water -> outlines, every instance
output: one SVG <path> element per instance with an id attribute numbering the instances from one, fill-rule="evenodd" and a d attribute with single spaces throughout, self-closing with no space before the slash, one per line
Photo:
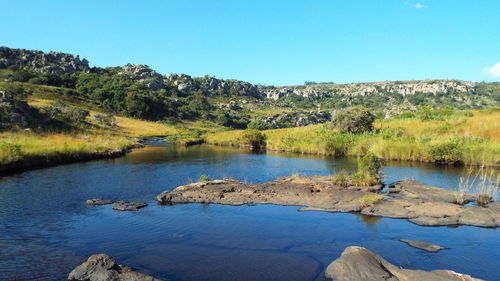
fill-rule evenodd
<path id="1" fill-rule="evenodd" d="M 412 269 L 450 269 L 488 280 L 500 280 L 500 230 L 471 227 L 423 227 L 401 220 L 319 212 L 298 212 L 297 208 L 269 205 L 245 206 L 232 206 L 192 204 L 171 206 L 157 206 L 152 198 L 159 193 L 196 180 L 203 173 L 215 178 L 229 177 L 254 183 L 267 181 L 293 173 L 326 175 L 335 171 L 356 169 L 355 161 L 315 156 L 299 156 L 291 154 L 252 154 L 229 148 L 206 146 L 180 148 L 153 141 L 148 147 L 134 151 L 122 158 L 79 163 L 31 171 L 0 179 L 0 280 L 65 280 L 70 271 L 93 253 L 108 253 L 120 263 L 132 266 L 146 273 L 170 280 L 324 280 L 324 268 L 337 257 L 345 247 L 354 245 L 367 247 L 393 263 Z M 457 168 L 442 168 L 398 162 L 389 164 L 385 171 L 385 183 L 410 178 L 449 189 L 457 185 L 461 170 Z M 138 212 L 120 212 L 111 210 L 110 206 L 86 207 L 84 200 L 95 197 L 125 200 L 145 201 L 151 205 Z M 449 248 L 433 254 L 412 248 L 397 240 L 401 238 L 428 240 Z"/>

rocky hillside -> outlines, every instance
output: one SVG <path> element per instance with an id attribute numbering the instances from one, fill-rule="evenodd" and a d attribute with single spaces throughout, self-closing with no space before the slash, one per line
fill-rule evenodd
<path id="1" fill-rule="evenodd" d="M 264 88 L 263 91 L 267 98 L 276 100 L 289 95 L 295 95 L 305 97 L 326 97 L 335 95 L 356 96 L 366 96 L 376 94 L 396 94 L 404 96 L 413 95 L 420 93 L 436 95 L 441 94 L 472 93 L 476 90 L 476 83 L 463 81 L 449 80 L 418 80 L 414 81 L 392 81 L 365 83 L 339 84 L 320 84 L 303 86 L 275 87 Z"/>
<path id="2" fill-rule="evenodd" d="M 40 72 L 47 72 L 53 74 L 59 75 L 67 73 L 86 72 L 90 70 L 88 61 L 84 59 L 80 59 L 78 55 L 66 54 L 67 53 L 53 52 L 45 53 L 41 51 L 28 50 L 22 49 L 14 49 L 6 47 L 0 47 L 0 68 L 9 68 L 13 67 Z"/>
<path id="3" fill-rule="evenodd" d="M 380 114 L 393 115 L 409 110 L 418 110 L 425 107 L 434 108 L 450 107 L 461 109 L 476 109 L 500 106 L 500 83 L 479 83 L 451 80 L 393 81 L 344 84 L 309 84 L 302 86 L 259 86 L 243 81 L 228 79 L 220 79 L 210 76 L 194 77 L 184 74 L 161 74 L 146 65 L 136 64 L 107 68 L 89 67 L 89 62 L 74 55 L 55 52 L 46 53 L 38 51 L 0 47 L 0 84 L 17 83 L 35 84 L 56 87 L 68 96 L 99 107 L 103 110 L 116 114 L 154 121 L 169 120 L 206 120 L 234 128 L 244 128 L 254 120 L 257 127 L 289 127 L 328 122 L 334 110 L 357 105 L 363 105 Z"/>

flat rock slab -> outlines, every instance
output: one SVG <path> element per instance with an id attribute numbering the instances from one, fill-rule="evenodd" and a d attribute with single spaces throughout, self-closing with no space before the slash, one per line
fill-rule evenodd
<path id="1" fill-rule="evenodd" d="M 415 248 L 421 249 L 427 251 L 427 252 L 431 252 L 435 253 L 445 248 L 439 245 L 424 241 L 418 240 L 404 239 L 400 239 L 400 241 L 405 243 Z"/>
<path id="2" fill-rule="evenodd" d="M 430 186 L 411 180 L 400 181 L 391 185 L 385 193 L 386 197 L 370 204 L 362 204 L 362 198 L 367 196 L 372 198 L 378 194 L 384 194 L 380 192 L 383 185 L 376 185 L 368 187 L 347 186 L 339 186 L 334 184 L 326 177 L 284 177 L 271 182 L 256 184 L 249 184 L 231 180 L 223 180 L 195 183 L 178 187 L 172 191 L 165 191 L 154 198 L 161 204 L 167 205 L 189 203 L 207 203 L 233 205 L 254 204 L 269 204 L 303 206 L 303 210 L 318 210 L 330 212 L 358 212 L 364 215 L 406 219 L 418 225 L 430 226 L 467 225 L 485 227 L 500 227 L 500 204 L 496 202 L 488 204 L 484 207 L 476 206 L 468 207 L 453 203 L 455 196 L 455 192 L 437 187 Z"/>
<path id="3" fill-rule="evenodd" d="M 93 199 L 86 200 L 86 204 L 91 205 L 101 205 L 112 204 L 113 202 L 114 201 L 101 199 L 95 198 Z"/>
<path id="4" fill-rule="evenodd" d="M 154 277 L 141 273 L 140 273 L 129 267 L 122 265 L 118 265 L 114 259 L 110 256 L 105 254 L 96 254 L 91 256 L 83 263 L 71 271 L 68 277 L 68 281 L 163 281 Z"/>
<path id="5" fill-rule="evenodd" d="M 139 209 L 147 206 L 147 204 L 143 202 L 133 202 L 121 201 L 117 201 L 112 204 L 112 208 L 113 210 L 124 211 L 138 211 Z"/>
<path id="6" fill-rule="evenodd" d="M 432 271 L 412 270 L 403 269 L 390 263 L 378 255 L 365 248 L 361 247 L 352 246 L 346 248 L 340 257 L 331 263 L 327 268 L 325 272 L 326 277 L 335 281 L 358 281 L 362 280 L 379 281 L 444 281 L 481 281 L 468 275 L 461 274 L 448 270 L 436 270 Z"/>

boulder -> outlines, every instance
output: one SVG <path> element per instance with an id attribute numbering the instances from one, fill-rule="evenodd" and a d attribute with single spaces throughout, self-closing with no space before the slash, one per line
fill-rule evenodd
<path id="1" fill-rule="evenodd" d="M 112 204 L 112 208 L 113 210 L 124 211 L 138 211 L 139 209 L 147 206 L 147 204 L 143 202 L 133 202 L 121 201 L 117 201 Z"/>
<path id="2" fill-rule="evenodd" d="M 117 264 L 111 256 L 104 254 L 96 254 L 91 256 L 83 263 L 72 270 L 68 277 L 68 281 L 161 281 L 160 279 L 141 273 L 140 273 L 129 267 Z"/>
<path id="3" fill-rule="evenodd" d="M 361 247 L 352 246 L 345 249 L 339 258 L 332 262 L 327 268 L 325 272 L 326 277 L 335 281 L 358 281 L 362 280 L 377 281 L 458 281 L 481 281 L 468 275 L 461 274 L 448 270 L 435 270 L 430 272 L 419 270 L 409 270 L 398 267 L 390 263 L 378 255 L 365 248 Z"/>
<path id="4" fill-rule="evenodd" d="M 400 239 L 400 241 L 405 243 L 415 248 L 421 249 L 430 252 L 437 252 L 445 248 L 439 245 L 424 241 L 418 240 L 404 239 Z"/>
<path id="5" fill-rule="evenodd" d="M 114 202 L 110 200 L 98 199 L 99 198 L 94 198 L 92 199 L 86 200 L 86 204 L 89 205 L 102 205 L 111 204 Z"/>

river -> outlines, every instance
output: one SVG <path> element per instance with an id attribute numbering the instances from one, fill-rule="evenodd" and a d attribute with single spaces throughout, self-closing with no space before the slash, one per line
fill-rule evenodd
<path id="1" fill-rule="evenodd" d="M 114 257 L 118 263 L 134 267 L 145 273 L 170 280 L 324 280 L 324 270 L 328 264 L 339 256 L 345 247 L 353 245 L 366 247 L 382 256 L 392 263 L 411 269 L 448 269 L 488 280 L 500 280 L 500 230 L 465 226 L 455 227 L 422 227 L 403 220 L 324 212 L 299 212 L 297 207 L 268 205 L 233 206 L 192 204 L 169 206 L 158 206 L 153 199 L 159 193 L 197 180 L 200 175 L 206 174 L 213 178 L 229 177 L 253 183 L 268 181 L 294 173 L 327 175 L 340 170 L 353 171 L 356 167 L 355 160 L 289 154 L 251 153 L 234 149 L 210 146 L 176 147 L 160 141 L 152 141 L 144 148 L 135 150 L 121 158 L 70 164 L 25 172 L 0 178 L 0 280 L 66 280 L 68 273 L 92 254 L 105 253 Z M 384 171 L 386 183 L 409 178 L 445 188 L 457 186 L 462 169 L 410 163 L 395 162 L 388 164 Z M 149 206 L 137 212 L 114 212 L 109 205 L 90 207 L 84 201 L 90 198 L 102 198 L 116 200 L 146 201 Z M 442 245 L 448 248 L 437 253 L 428 253 L 399 242 L 400 238 L 425 240 Z"/>

